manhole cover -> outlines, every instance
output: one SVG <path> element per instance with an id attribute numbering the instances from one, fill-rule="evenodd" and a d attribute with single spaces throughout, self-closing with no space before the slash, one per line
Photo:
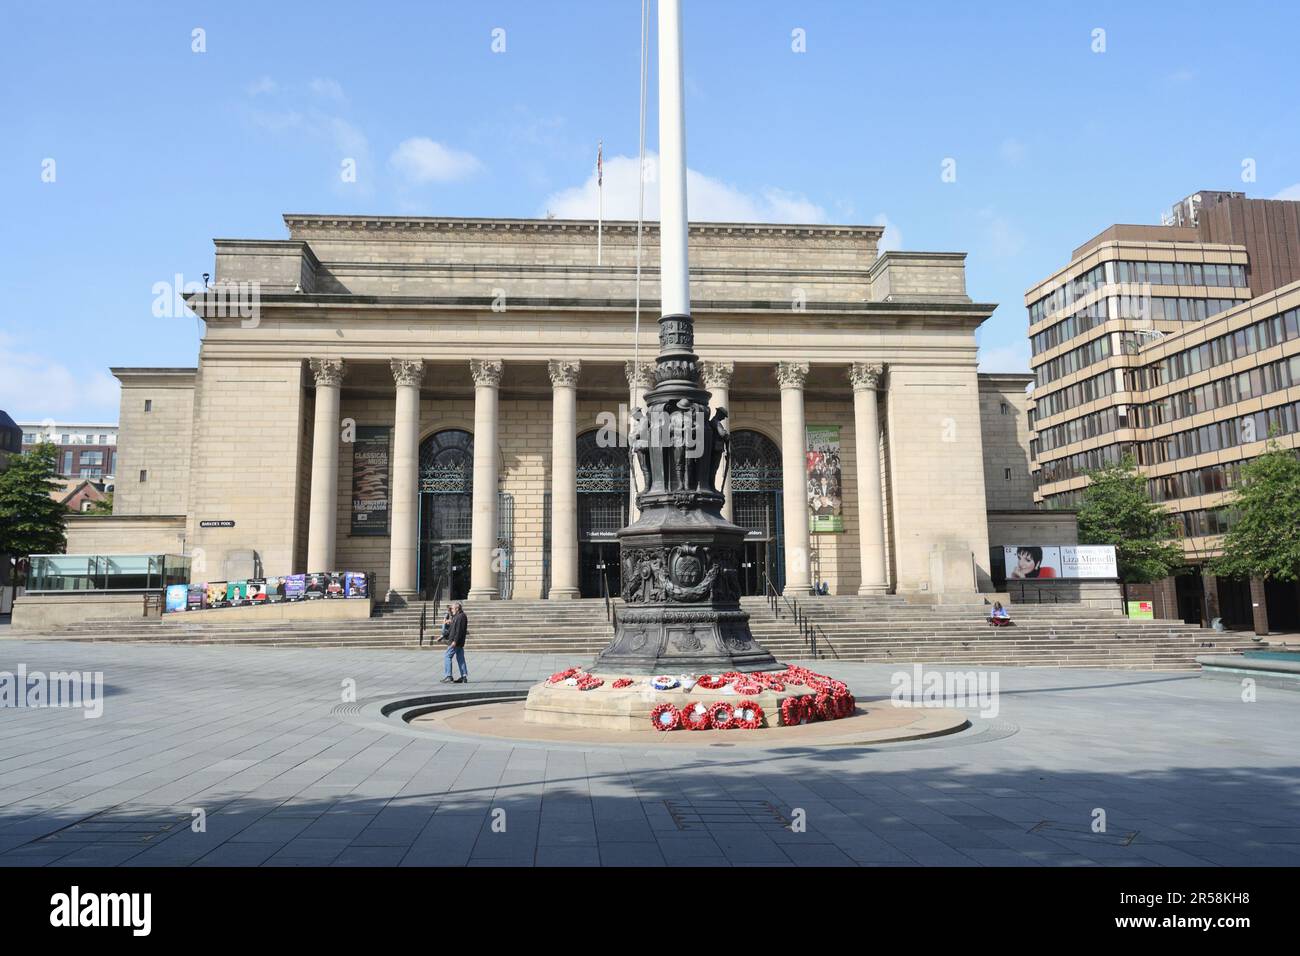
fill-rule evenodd
<path id="1" fill-rule="evenodd" d="M 192 818 L 189 813 L 180 814 L 170 810 L 157 810 L 150 812 L 114 809 L 102 812 L 32 841 L 37 844 L 62 843 L 89 844 L 146 844 L 155 842 L 190 825 Z"/>
<path id="2" fill-rule="evenodd" d="M 1052 821 L 1042 821 L 1031 828 L 1028 832 L 1059 839 L 1085 840 L 1119 846 L 1128 846 L 1138 836 L 1138 831 L 1116 831 L 1094 832 L 1089 824 L 1069 824 Z"/>
<path id="3" fill-rule="evenodd" d="M 771 829 L 790 829 L 791 821 L 778 807 L 767 801 L 719 800 L 691 801 L 664 800 L 665 805 L 679 830 L 684 831 L 755 825 Z"/>

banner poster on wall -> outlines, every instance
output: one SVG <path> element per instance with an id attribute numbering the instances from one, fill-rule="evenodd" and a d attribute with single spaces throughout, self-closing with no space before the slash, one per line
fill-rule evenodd
<path id="1" fill-rule="evenodd" d="M 811 532 L 844 532 L 842 509 L 842 483 L 840 429 L 839 425 L 808 425 L 806 429 L 807 493 Z"/>
<path id="2" fill-rule="evenodd" d="M 186 610 L 189 587 L 184 584 L 168 585 L 165 592 L 165 612 L 169 613 Z"/>
<path id="3" fill-rule="evenodd" d="M 352 507 L 351 534 L 355 536 L 384 535 L 389 534 L 389 464 L 391 428 L 387 426 L 357 426 L 352 453 Z"/>
<path id="4" fill-rule="evenodd" d="M 1060 547 L 1025 545 L 1022 546 L 1004 546 L 1005 575 L 1008 580 L 1038 580 L 1060 578 Z"/>

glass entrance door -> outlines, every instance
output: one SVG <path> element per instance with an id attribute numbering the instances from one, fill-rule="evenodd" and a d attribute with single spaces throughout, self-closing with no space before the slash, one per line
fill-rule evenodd
<path id="1" fill-rule="evenodd" d="M 766 593 L 766 584 L 769 578 L 768 567 L 769 542 L 750 540 L 745 542 L 740 570 L 741 590 L 744 596 L 760 596 Z"/>
<path id="2" fill-rule="evenodd" d="M 621 580 L 619 556 L 619 546 L 617 542 L 581 542 L 579 546 L 579 583 L 580 595 L 585 598 L 603 596 L 602 575 L 608 580 L 609 595 L 616 598 L 621 592 Z"/>
<path id="3" fill-rule="evenodd" d="M 426 559 L 424 563 L 426 574 L 422 589 L 430 600 L 438 596 L 444 602 L 451 600 L 462 600 L 467 597 L 470 584 L 470 543 L 429 542 L 426 547 Z"/>

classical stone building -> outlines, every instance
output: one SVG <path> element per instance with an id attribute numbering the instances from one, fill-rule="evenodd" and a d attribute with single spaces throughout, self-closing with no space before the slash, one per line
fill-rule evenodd
<path id="1" fill-rule="evenodd" d="M 646 227 L 638 336 L 634 223 L 605 223 L 603 265 L 595 265 L 596 223 L 584 221 L 287 215 L 288 239 L 217 239 L 214 287 L 190 300 L 207 327 L 196 369 L 113 369 L 123 388 L 114 525 L 146 549 L 193 553 L 196 578 L 350 569 L 374 571 L 378 594 L 440 593 L 476 599 L 598 596 L 619 589 L 615 534 L 635 507 L 624 436 L 628 407 L 638 404 L 657 346 L 657 233 Z M 977 376 L 975 331 L 994 309 L 967 296 L 962 253 L 877 252 L 880 227 L 710 224 L 690 228 L 696 345 L 715 404 L 727 407 L 732 441 L 727 513 L 748 532 L 742 571 L 745 592 L 806 592 L 824 582 L 833 593 L 966 594 L 990 588 L 987 487 L 1014 470 L 1015 507 L 1030 507 L 1024 381 Z M 981 403 L 1004 391 L 1021 421 L 986 460 Z M 79 524 L 72 533 L 81 552 L 109 549 Z"/>

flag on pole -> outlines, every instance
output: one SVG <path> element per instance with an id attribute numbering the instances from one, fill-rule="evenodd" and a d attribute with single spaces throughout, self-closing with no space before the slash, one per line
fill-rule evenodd
<path id="1" fill-rule="evenodd" d="M 603 185 L 603 140 L 598 142 L 597 169 L 598 183 L 598 187 Z"/>

